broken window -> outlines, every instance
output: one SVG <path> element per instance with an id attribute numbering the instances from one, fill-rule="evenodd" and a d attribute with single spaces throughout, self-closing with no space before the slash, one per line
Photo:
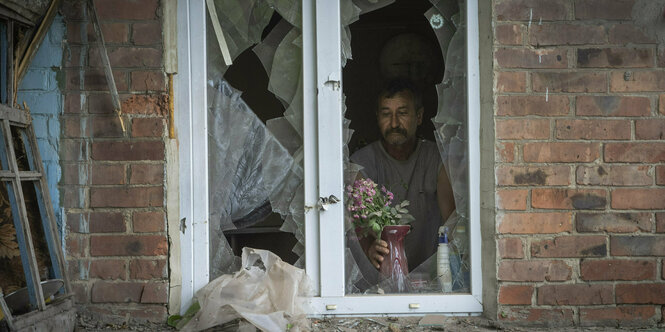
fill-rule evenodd
<path id="1" fill-rule="evenodd" d="M 301 2 L 296 0 L 209 1 L 207 20 L 207 64 L 209 200 L 210 208 L 209 230 L 210 278 L 239 269 L 239 253 L 244 245 L 274 251 L 286 261 L 302 268 L 305 262 L 305 212 L 303 180 L 303 86 Z M 456 0 L 342 0 L 340 5 L 341 17 L 341 50 L 345 100 L 343 128 L 344 185 L 352 184 L 362 167 L 349 161 L 349 155 L 370 142 L 380 138 L 374 111 L 381 82 L 394 77 L 407 76 L 422 90 L 425 116 L 418 134 L 436 144 L 441 161 L 450 180 L 456 208 L 446 222 L 452 239 L 450 260 L 453 282 L 452 292 L 469 294 L 469 176 L 466 74 L 466 37 L 464 5 Z M 378 294 L 388 292 L 393 288 L 370 264 L 360 245 L 347 214 L 344 221 L 346 236 L 345 252 L 334 253 L 345 257 L 345 294 Z M 436 248 L 430 256 L 412 268 L 407 281 L 411 293 L 441 293 L 436 267 Z M 431 247 L 435 248 L 439 235 L 435 232 L 431 237 Z"/>
<path id="2" fill-rule="evenodd" d="M 0 8 L 0 96 L 0 212 L 0 291 L 0 305 L 9 328 L 13 328 L 14 323 L 21 324 L 24 320 L 13 320 L 12 315 L 19 315 L 35 309 L 44 310 L 48 301 L 52 305 L 71 305 L 70 288 L 64 269 L 64 260 L 48 189 L 29 110 L 24 102 L 23 109 L 16 108 L 16 89 L 22 73 L 36 50 L 37 40 L 43 37 L 43 33 L 36 33 L 33 24 L 19 13 L 7 8 L 4 3 Z M 49 12 L 52 19 L 56 6 L 51 6 Z M 42 23 L 48 26 L 51 19 L 44 18 Z M 55 293 L 60 293 L 57 300 L 50 301 Z M 23 67 L 18 63 L 23 60 Z"/>

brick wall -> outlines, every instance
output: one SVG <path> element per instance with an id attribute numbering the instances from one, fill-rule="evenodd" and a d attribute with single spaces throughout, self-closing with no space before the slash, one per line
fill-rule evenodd
<path id="1" fill-rule="evenodd" d="M 129 317 L 163 322 L 167 313 L 168 285 L 167 265 L 168 253 L 164 203 L 165 135 L 167 98 L 162 56 L 162 39 L 158 0 L 113 0 L 95 1 L 116 83 L 122 102 L 123 117 L 127 130 L 123 132 L 113 110 L 94 32 L 85 10 L 85 1 L 66 0 L 61 10 L 65 18 L 66 29 L 64 90 L 65 108 L 61 121 L 60 157 L 63 175 L 60 187 L 66 216 L 66 254 L 77 302 L 87 311 L 124 318 Z"/>
<path id="2" fill-rule="evenodd" d="M 497 208 L 498 320 L 547 325 L 650 325 L 662 320 L 665 313 L 665 267 L 662 260 L 665 253 L 665 125 L 665 55 L 658 50 L 657 38 L 633 19 L 634 6 L 653 5 L 651 16 L 663 27 L 663 2 L 634 0 L 493 0 Z"/>

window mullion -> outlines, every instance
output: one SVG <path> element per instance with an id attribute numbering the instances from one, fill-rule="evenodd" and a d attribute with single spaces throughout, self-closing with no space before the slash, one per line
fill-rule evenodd
<path id="1" fill-rule="evenodd" d="M 336 197 L 343 200 L 343 173 L 342 130 L 341 31 L 340 4 L 339 0 L 316 0 L 316 53 L 317 67 L 316 86 L 318 91 L 317 98 L 318 127 L 319 197 L 324 198 Z M 343 205 L 341 201 L 320 211 L 319 218 L 320 235 L 321 261 L 320 271 L 321 275 L 321 296 L 344 296 L 344 214 Z"/>

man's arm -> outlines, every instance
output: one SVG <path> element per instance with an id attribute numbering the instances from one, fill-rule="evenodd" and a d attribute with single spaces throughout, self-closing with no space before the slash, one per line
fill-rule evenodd
<path id="1" fill-rule="evenodd" d="M 442 166 L 439 172 L 437 182 L 437 196 L 438 204 L 442 218 L 442 224 L 444 224 L 455 209 L 455 203 L 452 188 L 446 171 L 445 166 Z"/>

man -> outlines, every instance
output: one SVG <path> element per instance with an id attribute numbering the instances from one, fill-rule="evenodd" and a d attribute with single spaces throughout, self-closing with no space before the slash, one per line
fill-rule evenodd
<path id="1" fill-rule="evenodd" d="M 438 229 L 444 223 L 455 208 L 451 186 L 435 143 L 416 138 L 417 127 L 422 123 L 423 107 L 420 95 L 412 83 L 403 79 L 394 79 L 388 83 L 378 96 L 376 116 L 378 125 L 382 138 L 359 150 L 351 156 L 351 161 L 364 167 L 361 176 L 371 179 L 380 185 L 383 185 L 395 194 L 396 204 L 407 199 L 410 203 L 407 210 L 416 218 L 412 223 L 412 230 L 405 240 L 405 248 L 410 272 L 436 252 L 437 245 Z M 362 248 L 373 266 L 378 269 L 385 256 L 389 251 L 386 242 L 379 239 L 365 238 L 360 240 Z"/>

